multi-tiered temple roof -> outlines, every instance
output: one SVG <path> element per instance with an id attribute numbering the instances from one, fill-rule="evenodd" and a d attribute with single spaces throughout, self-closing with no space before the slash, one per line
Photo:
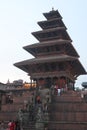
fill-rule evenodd
<path id="1" fill-rule="evenodd" d="M 42 14 L 47 18 L 45 19 L 47 20 L 38 22 L 38 24 L 42 29 L 42 30 L 34 32 L 31 34 L 40 42 L 30 45 L 26 46 L 23 48 L 35 57 L 18 63 L 13 64 L 17 67 L 28 73 L 28 74 L 31 78 L 32 79 L 37 81 L 38 79 L 43 78 L 52 78 L 56 77 L 59 78 L 64 77 L 68 79 L 68 82 L 70 79 L 73 83 L 79 75 L 87 74 L 86 73 L 86 72 L 79 60 L 79 56 L 72 43 L 72 41 L 67 31 L 67 29 L 62 20 L 62 18 L 58 10 L 52 10 L 52 11 Z"/>

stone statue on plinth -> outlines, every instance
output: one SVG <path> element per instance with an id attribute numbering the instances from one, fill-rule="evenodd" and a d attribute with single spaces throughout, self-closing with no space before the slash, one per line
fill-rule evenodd
<path id="1" fill-rule="evenodd" d="M 39 105 L 38 110 L 36 117 L 36 123 L 35 127 L 36 125 L 36 130 L 44 130 L 44 122 L 42 121 L 44 121 L 43 117 L 43 113 L 40 106 Z"/>

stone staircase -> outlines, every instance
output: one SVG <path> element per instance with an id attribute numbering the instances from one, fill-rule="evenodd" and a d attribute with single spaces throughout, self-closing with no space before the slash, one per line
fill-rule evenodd
<path id="1" fill-rule="evenodd" d="M 48 129 L 45 130 L 86 130 L 87 128 L 87 102 L 86 98 L 82 98 L 80 92 L 76 92 L 71 90 L 64 93 L 63 92 L 60 96 L 56 95 L 52 95 L 51 102 L 50 104 L 49 102 L 48 108 L 49 120 L 48 125 Z M 18 99 L 16 100 L 15 100 L 13 104 L 3 104 L 2 107 L 2 111 L 0 113 L 0 120 L 5 119 L 3 120 L 7 121 L 11 119 L 15 120 L 17 118 L 18 110 L 21 106 L 22 109 L 23 105 L 22 99 L 21 101 Z M 30 120 L 28 124 L 27 125 L 23 125 L 23 130 L 36 130 L 35 127 L 35 121 Z M 27 98 L 28 97 L 24 98 L 27 99 Z M 42 129 L 43 128 L 39 129 L 42 130 Z M 20 103 L 18 102 L 20 101 Z M 29 100 L 29 97 L 28 98 Z"/>
<path id="2" fill-rule="evenodd" d="M 5 95 L 2 101 L 0 115 L 0 121 L 4 120 L 2 121 L 6 122 L 10 120 L 16 120 L 18 116 L 18 113 L 19 109 L 24 109 L 24 105 L 25 101 L 28 101 L 32 96 L 32 92 L 28 90 L 25 90 L 25 91 L 21 89 L 22 90 L 15 90 L 17 91 L 13 90 L 12 89 L 11 93 L 12 91 L 13 103 L 6 103 L 5 100 Z"/>
<path id="3" fill-rule="evenodd" d="M 65 93 L 61 94 L 61 96 L 53 95 L 52 97 L 52 101 L 50 105 L 49 106 L 49 116 L 50 120 L 48 124 L 48 130 L 86 130 L 87 128 L 87 104 L 85 100 L 81 98 L 81 94 L 78 92 L 72 91 L 68 91 Z"/>

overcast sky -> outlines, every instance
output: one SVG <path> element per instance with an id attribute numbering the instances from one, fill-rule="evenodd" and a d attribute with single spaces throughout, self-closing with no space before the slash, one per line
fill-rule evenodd
<path id="1" fill-rule="evenodd" d="M 6 83 L 9 78 L 10 82 L 14 80 L 22 79 L 25 81 L 29 81 L 29 78 L 25 72 L 17 68 L 13 65 L 14 63 L 28 59 L 33 57 L 28 53 L 28 52 L 23 49 L 24 46 L 32 44 L 37 42 L 37 41 L 31 34 L 31 32 L 39 31 L 41 29 L 37 24 L 38 21 L 46 20 L 42 13 L 48 12 L 52 10 L 52 6 L 54 9 L 59 11 L 67 28 L 68 33 L 73 41 L 72 43 L 76 50 L 80 56 L 80 61 L 86 70 L 87 72 L 87 0 L 0 0 L 0 82 L 5 83 Z M 85 75 L 78 77 L 78 78 L 76 82 L 77 86 L 82 84 L 81 83 L 85 81 L 87 82 L 87 76 Z"/>

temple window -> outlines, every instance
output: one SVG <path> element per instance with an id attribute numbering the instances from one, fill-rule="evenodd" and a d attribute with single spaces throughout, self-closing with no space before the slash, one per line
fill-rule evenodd
<path id="1" fill-rule="evenodd" d="M 55 47 L 56 51 L 60 51 L 60 50 L 59 46 L 56 45 Z"/>
<path id="2" fill-rule="evenodd" d="M 48 64 L 45 64 L 45 71 L 50 71 L 50 68 Z"/>
<path id="3" fill-rule="evenodd" d="M 56 70 L 55 69 L 55 64 L 53 63 L 52 62 L 51 67 L 52 71 Z"/>
<path id="4" fill-rule="evenodd" d="M 59 63 L 59 70 L 61 71 L 65 70 L 63 69 L 65 68 L 63 63 Z"/>

